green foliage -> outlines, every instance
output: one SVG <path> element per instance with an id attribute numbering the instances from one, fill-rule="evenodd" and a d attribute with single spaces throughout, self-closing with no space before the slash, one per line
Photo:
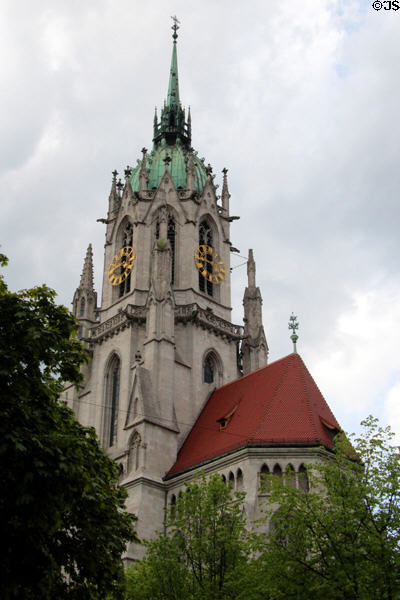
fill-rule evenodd
<path id="1" fill-rule="evenodd" d="M 308 474 L 311 491 L 307 493 L 282 483 L 278 478 L 270 476 L 269 521 L 269 534 L 265 538 L 258 559 L 258 573 L 264 576 L 260 583 L 272 599 L 359 600 L 394 599 L 400 597 L 400 555 L 399 551 L 400 517 L 400 462 L 399 451 L 390 444 L 391 430 L 378 428 L 376 419 L 370 418 L 363 422 L 365 434 L 350 444 L 345 436 L 337 436 L 335 456 L 308 466 Z"/>
<path id="2" fill-rule="evenodd" d="M 124 577 L 121 556 L 127 541 L 134 538 L 133 517 L 125 512 L 124 505 L 126 494 L 118 485 L 118 467 L 100 448 L 93 429 L 82 427 L 76 420 L 72 411 L 59 400 L 64 380 L 77 384 L 81 381 L 80 365 L 88 356 L 75 336 L 77 322 L 66 308 L 54 303 L 55 292 L 44 286 L 15 293 L 9 292 L 2 278 L 0 284 L 0 474 L 2 485 L 0 500 L 0 596 L 2 600 L 99 599 L 110 593 L 110 598 L 120 597 Z M 5 256 L 0 256 L 0 263 L 6 264 Z"/>
<path id="3" fill-rule="evenodd" d="M 180 600 L 184 598 L 188 600 L 209 600 L 251 598 L 243 595 L 241 583 L 245 578 L 251 552 L 252 540 L 246 529 L 245 518 L 243 514 L 243 494 L 235 493 L 223 483 L 219 475 L 215 475 L 207 480 L 204 474 L 196 482 L 187 485 L 185 492 L 177 499 L 176 506 L 171 508 L 167 515 L 167 534 L 147 543 L 147 555 L 145 559 L 128 570 L 127 577 L 128 582 L 126 599 L 131 600 Z"/>

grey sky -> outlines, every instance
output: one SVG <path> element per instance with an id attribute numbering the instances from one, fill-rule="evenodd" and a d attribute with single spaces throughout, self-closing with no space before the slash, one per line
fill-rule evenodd
<path id="1" fill-rule="evenodd" d="M 69 306 L 78 282 L 88 242 L 94 245 L 97 291 L 102 267 L 104 227 L 95 220 L 105 216 L 112 170 L 136 164 L 142 146 L 151 147 L 153 111 L 166 97 L 171 46 L 170 16 L 176 13 L 180 21 L 178 52 L 181 100 L 192 109 L 193 145 L 213 167 L 217 183 L 222 183 L 221 168 L 228 167 L 232 213 L 242 216 L 232 227 L 232 242 L 245 256 L 249 247 L 254 248 L 258 282 L 264 298 L 264 322 L 272 361 L 292 351 L 286 322 L 292 310 L 300 317 L 299 351 L 343 428 L 351 430 L 370 412 L 390 422 L 400 433 L 400 371 L 397 348 L 400 317 L 399 230 L 399 199 L 400 11 L 373 11 L 372 2 L 296 0 L 237 2 L 150 1 L 34 1 L 18 3 L 4 0 L 0 7 L 0 60 L 2 77 L 0 161 L 1 211 L 1 250 L 11 258 L 6 277 L 12 290 L 45 282 L 58 291 L 60 301 Z M 245 266 L 233 269 L 233 319 L 241 324 Z"/>

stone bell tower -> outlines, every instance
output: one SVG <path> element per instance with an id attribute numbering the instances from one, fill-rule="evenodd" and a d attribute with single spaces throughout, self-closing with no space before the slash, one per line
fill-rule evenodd
<path id="1" fill-rule="evenodd" d="M 96 305 L 91 276 L 84 276 L 74 298 L 75 314 L 82 322 L 81 336 L 93 357 L 85 373 L 84 387 L 77 392 L 66 388 L 66 396 L 83 424 L 95 426 L 103 446 L 121 466 L 121 483 L 129 490 L 128 508 L 138 516 L 138 535 L 145 538 L 162 529 L 166 484 L 163 478 L 176 460 L 177 452 L 212 392 L 217 388 L 241 376 L 240 345 L 243 339 L 243 327 L 231 323 L 230 253 L 230 223 L 235 218 L 230 215 L 227 170 L 223 171 L 222 198 L 217 196 L 212 169 L 191 146 L 191 115 L 180 104 L 177 55 L 177 20 L 173 26 L 173 45 L 167 97 L 159 115 L 154 115 L 152 151 L 144 148 L 136 166 L 125 168 L 123 181 L 113 174 L 106 218 L 99 220 L 106 225 L 101 307 Z M 266 343 L 261 321 L 260 295 L 251 275 L 245 302 L 247 340 L 243 355 L 246 372 L 266 363 Z M 143 547 L 133 547 L 128 550 L 128 558 L 140 557 Z M 89 312 L 80 313 L 80 301 L 95 303 Z M 88 272 L 92 259 L 91 248 L 85 261 L 84 273 Z"/>

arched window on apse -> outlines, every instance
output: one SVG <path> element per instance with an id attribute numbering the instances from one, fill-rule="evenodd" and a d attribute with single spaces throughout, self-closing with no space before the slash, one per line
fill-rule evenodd
<path id="1" fill-rule="evenodd" d="M 213 236 L 211 228 L 209 224 L 205 219 L 200 223 L 199 230 L 199 245 L 205 245 L 213 247 Z M 200 291 L 206 293 L 210 296 L 213 296 L 213 283 L 207 279 L 199 272 L 199 287 Z M 211 274 L 213 270 L 211 262 L 207 262 L 206 265 L 207 274 Z"/>
<path id="2" fill-rule="evenodd" d="M 299 489 L 303 490 L 304 492 L 308 492 L 309 490 L 309 481 L 306 467 L 302 464 L 299 469 L 298 474 L 298 483 Z"/>
<path id="3" fill-rule="evenodd" d="M 170 244 L 171 252 L 171 284 L 174 284 L 175 280 L 175 258 L 176 236 L 176 227 L 174 218 L 170 215 L 168 215 L 167 228 L 167 238 Z M 156 239 L 158 240 L 160 236 L 160 219 L 158 216 L 156 223 Z"/>
<path id="4" fill-rule="evenodd" d="M 296 487 L 296 478 L 295 471 L 292 465 L 290 464 L 286 467 L 285 472 L 285 483 L 290 486 L 292 487 Z"/>
<path id="5" fill-rule="evenodd" d="M 282 477 L 282 470 L 279 464 L 275 464 L 274 468 L 273 469 L 273 475 L 275 475 L 279 477 Z"/>
<path id="6" fill-rule="evenodd" d="M 105 419 L 105 442 L 108 447 L 112 446 L 116 443 L 117 439 L 118 410 L 119 400 L 120 374 L 120 361 L 118 357 L 114 356 L 108 368 L 106 379 Z"/>
<path id="7" fill-rule="evenodd" d="M 261 468 L 260 475 L 260 484 L 261 492 L 267 493 L 270 489 L 270 482 L 268 478 L 269 474 L 270 476 L 270 471 L 267 465 L 263 464 Z"/>
<path id="8" fill-rule="evenodd" d="M 139 455 L 141 443 L 141 436 L 136 430 L 131 437 L 128 450 L 129 453 L 128 458 L 128 472 L 135 471 L 139 468 L 140 464 L 140 457 Z"/>
<path id="9" fill-rule="evenodd" d="M 242 491 L 243 487 L 243 473 L 241 469 L 240 468 L 237 470 L 236 479 L 236 487 L 237 491 Z"/>
<path id="10" fill-rule="evenodd" d="M 230 472 L 229 475 L 229 485 L 232 486 L 233 489 L 234 485 L 235 480 L 233 472 Z"/>
<path id="11" fill-rule="evenodd" d="M 176 517 L 175 516 L 176 506 L 176 497 L 174 494 L 171 496 L 170 505 L 170 513 L 172 518 Z"/>
<path id="12" fill-rule="evenodd" d="M 121 247 L 129 246 L 133 247 L 133 227 L 131 223 L 128 223 L 124 230 Z M 131 270 L 125 280 L 120 283 L 119 288 L 119 297 L 123 296 L 130 291 L 131 287 Z"/>

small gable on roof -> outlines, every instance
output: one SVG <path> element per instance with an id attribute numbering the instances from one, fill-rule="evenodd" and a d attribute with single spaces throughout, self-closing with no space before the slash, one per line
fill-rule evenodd
<path id="1" fill-rule="evenodd" d="M 291 354 L 220 388 L 214 391 L 189 434 L 178 454 L 177 461 L 167 475 L 169 477 L 198 466 L 203 463 L 217 458 L 222 455 L 247 446 L 323 446 L 329 449 L 333 449 L 333 437 L 340 429 L 339 425 L 300 356 L 296 354 Z"/>

